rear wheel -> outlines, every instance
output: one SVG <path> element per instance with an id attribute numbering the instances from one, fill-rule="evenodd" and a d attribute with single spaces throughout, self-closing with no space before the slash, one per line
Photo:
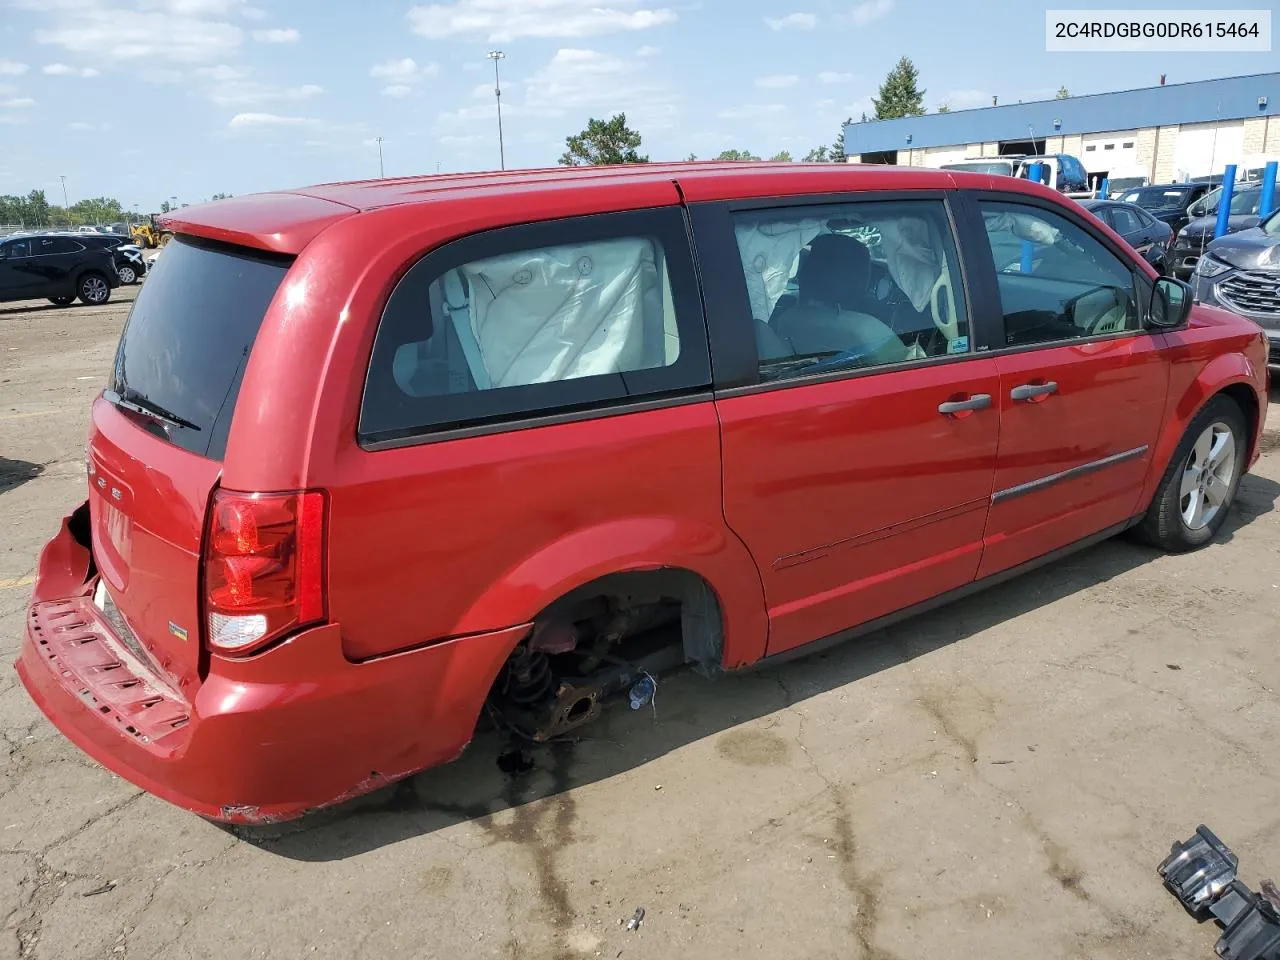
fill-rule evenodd
<path id="1" fill-rule="evenodd" d="M 131 265 L 125 264 L 118 267 L 118 274 L 122 283 L 126 285 L 131 285 L 137 282 L 137 274 L 135 268 Z"/>
<path id="2" fill-rule="evenodd" d="M 60 306 L 67 306 L 74 302 L 76 296 L 57 296 L 48 298 L 51 303 Z"/>
<path id="3" fill-rule="evenodd" d="M 1179 552 L 1196 548 L 1211 541 L 1225 521 L 1244 469 L 1248 442 L 1244 415 L 1237 404 L 1228 397 L 1218 396 L 1209 402 L 1190 424 L 1162 479 L 1147 513 L 1135 531 L 1139 538 L 1165 550 Z"/>
<path id="4" fill-rule="evenodd" d="M 80 279 L 77 290 L 80 301 L 87 305 L 99 305 L 107 303 L 110 298 L 110 287 L 107 281 L 102 275 L 95 273 L 87 273 Z"/>

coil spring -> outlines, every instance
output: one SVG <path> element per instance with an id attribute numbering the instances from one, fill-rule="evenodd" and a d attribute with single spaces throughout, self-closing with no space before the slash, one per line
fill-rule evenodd
<path id="1" fill-rule="evenodd" d="M 525 706 L 535 704 L 546 699 L 551 695 L 554 681 L 549 660 L 546 654 L 530 651 L 524 647 L 515 649 L 508 662 L 508 681 L 506 691 L 507 698 L 513 703 Z"/>

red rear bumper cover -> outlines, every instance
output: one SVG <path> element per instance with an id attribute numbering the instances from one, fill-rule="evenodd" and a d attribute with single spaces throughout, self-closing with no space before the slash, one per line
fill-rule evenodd
<path id="1" fill-rule="evenodd" d="M 288 819 L 350 798 L 456 757 L 469 741 L 492 678 L 529 626 L 462 638 L 360 664 L 345 659 L 337 624 L 308 630 L 258 656 L 239 661 L 214 658 L 209 675 L 188 701 L 122 644 L 91 600 L 83 579 L 89 556 L 65 525 L 43 552 L 17 670 L 25 688 L 45 715 L 79 748 L 116 774 L 170 802 L 210 818 L 232 822 L 259 823 Z"/>

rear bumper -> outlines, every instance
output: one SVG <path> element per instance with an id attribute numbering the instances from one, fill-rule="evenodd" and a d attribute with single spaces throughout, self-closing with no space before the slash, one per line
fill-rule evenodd
<path id="1" fill-rule="evenodd" d="M 213 659 L 209 674 L 190 699 L 171 688 L 114 636 L 75 570 L 88 557 L 65 526 L 44 551 L 17 670 L 31 698 L 64 735 L 94 760 L 150 793 L 206 817 L 230 822 L 262 823 L 289 819 L 345 800 L 456 757 L 469 741 L 492 679 L 529 626 L 458 639 L 365 663 L 352 663 L 342 655 L 340 629 L 336 624 L 309 630 L 260 655 L 241 661 Z"/>

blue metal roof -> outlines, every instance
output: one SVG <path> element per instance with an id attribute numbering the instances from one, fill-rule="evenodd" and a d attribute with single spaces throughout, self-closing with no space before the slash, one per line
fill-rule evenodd
<path id="1" fill-rule="evenodd" d="M 1280 72 L 1210 80 L 1091 95 L 957 111 L 904 118 L 845 125 L 845 152 L 852 155 L 874 152 L 1013 140 L 1048 137 L 1063 134 L 1084 134 L 1159 126 L 1280 115 Z"/>

